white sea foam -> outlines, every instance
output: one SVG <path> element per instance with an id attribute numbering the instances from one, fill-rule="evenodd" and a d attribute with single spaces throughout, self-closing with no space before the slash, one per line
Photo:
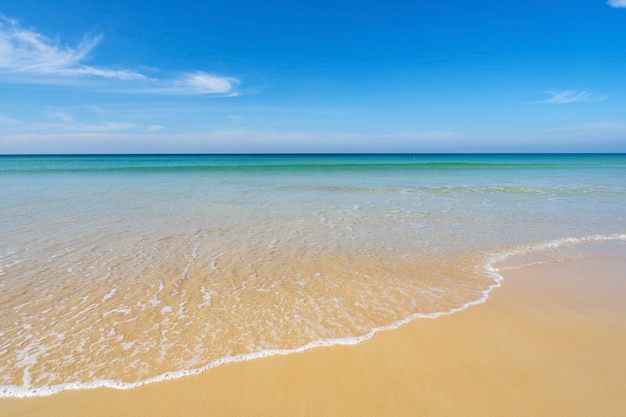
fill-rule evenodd
<path id="1" fill-rule="evenodd" d="M 465 303 L 459 307 L 440 312 L 426 314 L 422 313 L 416 313 L 388 325 L 374 328 L 364 335 L 348 337 L 317 340 L 292 349 L 268 349 L 250 353 L 223 357 L 213 361 L 202 367 L 169 372 L 150 378 L 135 382 L 125 382 L 113 380 L 98 380 L 91 382 L 74 382 L 34 388 L 27 388 L 30 376 L 26 370 L 24 374 L 24 380 L 25 386 L 10 385 L 0 386 L 0 398 L 7 397 L 21 398 L 52 395 L 67 390 L 94 389 L 104 387 L 118 389 L 130 389 L 156 382 L 170 380 L 202 373 L 208 370 L 227 363 L 244 361 L 277 355 L 284 355 L 305 351 L 313 348 L 340 345 L 355 345 L 371 339 L 375 334 L 381 331 L 395 329 L 418 318 L 436 318 L 456 313 L 472 306 L 484 303 L 493 289 L 500 286 L 503 279 L 497 264 L 517 255 L 531 254 L 572 245 L 600 242 L 617 241 L 626 241 L 626 233 L 617 233 L 604 235 L 594 235 L 579 237 L 566 237 L 533 244 L 515 246 L 488 254 L 485 262 L 480 268 L 482 273 L 493 279 L 493 283 L 481 293 L 480 297 Z M 35 356 L 26 352 L 22 359 L 29 363 L 33 361 Z M 210 301 L 210 293 L 203 288 L 203 293 L 206 301 Z M 132 343 L 123 343 L 124 350 L 132 347 Z M 126 310 L 119 309 L 108 312 L 120 312 L 126 314 Z"/>
<path id="2" fill-rule="evenodd" d="M 123 308 L 121 309 L 117 309 L 106 311 L 107 312 L 103 313 L 103 317 L 105 317 L 111 314 L 117 313 L 121 313 L 125 315 L 129 314 L 131 311 L 131 309 L 129 308 Z"/>
<path id="3" fill-rule="evenodd" d="M 102 301 L 105 301 L 113 297 L 118 290 L 118 288 L 112 288 L 110 292 L 103 296 Z"/>

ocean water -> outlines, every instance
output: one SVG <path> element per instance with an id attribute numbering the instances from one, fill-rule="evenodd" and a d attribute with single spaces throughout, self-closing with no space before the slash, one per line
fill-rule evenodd
<path id="1" fill-rule="evenodd" d="M 0 397 L 44 395 L 66 390 L 103 386 L 126 388 L 201 372 L 223 363 L 297 351 L 323 345 L 358 343 L 371 337 L 377 330 L 395 327 L 412 319 L 450 314 L 487 299 L 490 291 L 500 283 L 499 264 L 507 260 L 516 264 L 590 256 L 598 252 L 626 256 L 626 155 L 162 155 L 158 156 L 0 156 Z"/>

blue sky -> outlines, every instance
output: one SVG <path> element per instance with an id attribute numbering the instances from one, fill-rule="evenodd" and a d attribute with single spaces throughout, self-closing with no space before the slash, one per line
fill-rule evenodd
<path id="1" fill-rule="evenodd" d="M 136 0 L 97 2 L 81 0 L 24 0 L 0 3 L 0 153 L 112 153 L 363 152 L 626 152 L 626 0 L 530 0 L 521 2 L 473 1 L 388 1 L 318 0 L 314 2 L 265 1 L 191 2 L 168 0 Z"/>

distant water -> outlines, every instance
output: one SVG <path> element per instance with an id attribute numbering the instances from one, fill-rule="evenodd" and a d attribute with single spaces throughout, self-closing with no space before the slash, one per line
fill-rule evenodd
<path id="1" fill-rule="evenodd" d="M 378 329 L 393 327 L 416 317 L 437 317 L 483 301 L 500 279 L 496 262 L 511 256 L 521 263 L 539 259 L 588 256 L 590 245 L 608 243 L 612 251 L 626 252 L 626 155 L 313 155 L 165 156 L 0 156 L 0 396 L 44 395 L 67 389 L 107 386 L 125 388 L 199 372 L 221 363 L 339 343 L 355 343 L 371 337 Z"/>

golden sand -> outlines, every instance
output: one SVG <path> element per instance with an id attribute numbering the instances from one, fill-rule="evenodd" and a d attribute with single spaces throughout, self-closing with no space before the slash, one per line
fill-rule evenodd
<path id="1" fill-rule="evenodd" d="M 418 319 L 398 329 L 379 333 L 371 340 L 356 346 L 339 346 L 313 349 L 305 352 L 224 365 L 199 375 L 123 391 L 111 389 L 68 391 L 53 396 L 24 399 L 0 399 L 0 415 L 5 416 L 390 416 L 581 416 L 622 417 L 626 407 L 626 259 L 598 258 L 530 266 L 505 272 L 503 286 L 494 290 L 487 302 L 452 315 L 435 319 Z"/>

